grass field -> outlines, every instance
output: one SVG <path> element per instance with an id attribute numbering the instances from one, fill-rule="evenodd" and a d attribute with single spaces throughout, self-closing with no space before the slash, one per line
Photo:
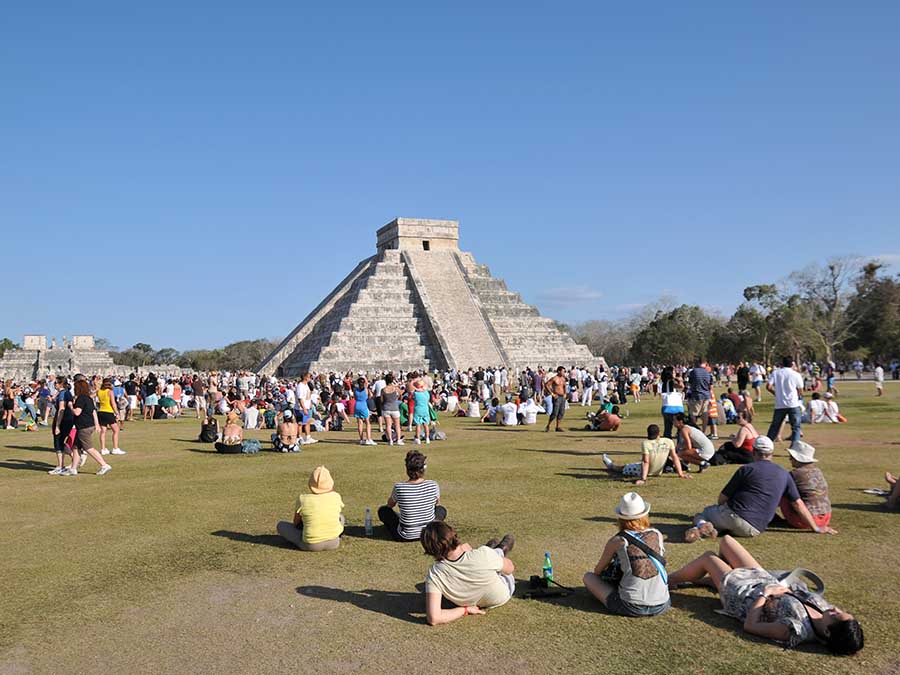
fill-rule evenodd
<path id="1" fill-rule="evenodd" d="M 747 546 L 769 568 L 811 567 L 826 580 L 830 600 L 857 615 L 865 631 L 867 646 L 856 658 L 838 659 L 813 646 L 793 652 L 741 634 L 739 623 L 714 613 L 719 601 L 708 590 L 692 589 L 673 592 L 673 608 L 661 617 L 636 620 L 611 616 L 583 591 L 555 602 L 517 599 L 490 613 L 434 628 L 425 625 L 421 582 L 430 563 L 419 546 L 363 537 L 363 510 L 384 503 L 394 481 L 403 478 L 402 448 L 357 446 L 354 432 L 321 434 L 322 442 L 297 455 L 220 456 L 193 440 L 198 430 L 195 419 L 127 424 L 120 443 L 129 455 L 110 458 L 115 469 L 105 477 L 95 477 L 92 459 L 76 479 L 46 476 L 54 461 L 49 432 L 0 431 L 0 494 L 2 498 L 0 553 L 6 588 L 0 599 L 0 673 L 465 672 L 682 672 L 719 673 L 900 672 L 898 515 L 881 510 L 882 499 L 861 493 L 862 488 L 882 486 L 885 469 L 900 470 L 900 387 L 888 382 L 886 398 L 875 400 L 870 383 L 842 385 L 841 406 L 849 425 L 805 427 L 805 439 L 815 445 L 831 489 L 837 537 L 773 530 Z M 502 429 L 463 419 L 441 420 L 449 439 L 427 447 L 429 476 L 439 481 L 451 523 L 475 546 L 508 530 L 518 535 L 513 557 L 520 581 L 539 572 L 544 550 L 552 552 L 557 580 L 577 587 L 616 527 L 612 509 L 630 484 L 606 476 L 599 455 L 606 450 L 618 461 L 634 459 L 647 423 L 659 421 L 657 400 L 630 405 L 630 416 L 617 434 L 581 432 L 585 408 L 570 408 L 567 434 L 546 434 L 536 428 Z M 283 545 L 274 532 L 275 521 L 287 517 L 312 468 L 323 462 L 332 470 L 349 524 L 340 551 L 306 554 Z M 717 467 L 687 482 L 666 475 L 639 489 L 652 506 L 651 520 L 667 535 L 670 569 L 676 569 L 714 543 L 679 543 L 693 513 L 714 500 L 735 467 Z M 759 428 L 764 432 L 771 413 L 771 397 L 758 406 Z M 787 466 L 783 443 L 777 461 Z"/>

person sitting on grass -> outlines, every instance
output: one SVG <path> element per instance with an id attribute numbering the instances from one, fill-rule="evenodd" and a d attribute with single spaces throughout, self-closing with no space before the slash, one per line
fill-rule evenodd
<path id="1" fill-rule="evenodd" d="M 223 436 L 222 441 L 215 443 L 216 451 L 223 454 L 238 454 L 242 452 L 243 436 L 243 429 L 240 422 L 240 414 L 234 411 L 227 413 L 225 426 L 223 430 Z"/>
<path id="2" fill-rule="evenodd" d="M 830 524 L 832 512 L 827 482 L 821 470 L 816 465 L 815 448 L 804 441 L 798 441 L 788 449 L 793 469 L 790 474 L 796 485 L 801 498 L 816 525 L 826 527 Z M 773 522 L 772 524 L 784 524 L 796 529 L 810 529 L 807 523 L 786 498 L 782 497 L 780 507 L 784 523 Z"/>
<path id="3" fill-rule="evenodd" d="M 766 436 L 759 436 L 754 443 L 754 462 L 739 468 L 723 489 L 716 505 L 709 506 L 694 517 L 694 526 L 685 530 L 685 543 L 692 543 L 701 538 L 715 538 L 721 532 L 726 531 L 737 537 L 756 537 L 765 531 L 784 496 L 808 528 L 816 533 L 838 534 L 831 528 L 818 526 L 800 496 L 793 479 L 787 471 L 772 461 L 774 443 Z"/>
<path id="4" fill-rule="evenodd" d="M 682 463 L 698 465 L 701 473 L 708 468 L 715 451 L 712 441 L 698 428 L 687 423 L 687 419 L 683 413 L 676 413 L 673 420 L 677 436 L 677 451 Z"/>
<path id="5" fill-rule="evenodd" d="M 888 510 L 900 510 L 900 481 L 890 472 L 885 472 L 885 478 L 890 487 L 890 491 L 885 506 Z"/>
<path id="6" fill-rule="evenodd" d="M 219 429 L 217 421 L 213 414 L 209 414 L 202 423 L 198 441 L 205 443 L 216 443 L 219 438 Z"/>
<path id="7" fill-rule="evenodd" d="M 660 438 L 660 430 L 657 424 L 652 424 L 647 427 L 647 439 L 642 442 L 642 457 L 641 461 L 618 466 L 609 457 L 605 452 L 602 456 L 602 461 L 610 473 L 619 474 L 626 478 L 635 478 L 635 485 L 644 485 L 649 476 L 660 476 L 670 459 L 675 470 L 679 477 L 689 479 L 693 477 L 684 472 L 679 458 L 675 450 L 675 445 L 671 439 Z"/>
<path id="8" fill-rule="evenodd" d="M 669 608 L 670 602 L 664 559 L 665 549 L 661 532 L 651 527 L 649 517 L 650 506 L 636 492 L 629 492 L 622 497 L 615 511 L 618 521 L 619 532 L 609 539 L 593 572 L 586 573 L 583 579 L 586 589 L 613 614 L 632 617 L 653 616 L 660 614 Z M 638 543 L 645 545 L 650 550 L 644 550 Z M 649 553 L 657 554 L 661 561 Z"/>
<path id="9" fill-rule="evenodd" d="M 715 454 L 712 463 L 717 465 L 730 464 L 747 464 L 753 462 L 753 444 L 759 434 L 750 422 L 745 413 L 741 412 L 738 416 L 737 423 L 739 427 L 737 432 L 731 436 L 730 440 L 725 442 Z"/>
<path id="10" fill-rule="evenodd" d="M 497 410 L 500 406 L 498 398 L 494 397 L 486 408 L 485 411 L 480 420 L 483 423 L 489 423 L 494 424 L 497 420 Z"/>
<path id="11" fill-rule="evenodd" d="M 282 414 L 282 419 L 277 423 L 276 432 L 271 435 L 274 450 L 285 453 L 290 452 L 301 452 L 298 442 L 299 434 L 299 427 L 290 409 L 285 409 Z"/>
<path id="12" fill-rule="evenodd" d="M 506 534 L 499 540 L 493 539 L 475 550 L 469 543 L 461 543 L 455 529 L 443 521 L 434 521 L 425 526 L 421 532 L 420 540 L 426 554 L 434 557 L 436 562 L 432 565 L 425 579 L 426 620 L 432 626 L 448 623 L 472 614 L 485 614 L 484 610 L 501 606 L 510 600 L 515 590 L 514 565 L 509 556 L 516 539 L 510 534 Z M 441 608 L 444 597 L 457 606 L 449 609 Z"/>
<path id="13" fill-rule="evenodd" d="M 743 622 L 744 632 L 776 641 L 792 648 L 802 643 L 822 641 L 834 655 L 853 655 L 864 647 L 864 636 L 860 624 L 852 615 L 828 603 L 820 594 L 814 593 L 799 585 L 786 586 L 778 582 L 777 574 L 763 568 L 741 544 L 728 535 L 721 540 L 718 554 L 708 551 L 669 576 L 669 587 L 673 588 L 682 583 L 699 583 L 713 587 L 719 593 L 724 613 Z"/>
<path id="14" fill-rule="evenodd" d="M 616 405 L 612 405 L 609 410 L 602 408 L 591 419 L 591 429 L 595 431 L 617 431 L 621 425 L 622 419 L 620 416 L 620 408 Z"/>
<path id="15" fill-rule="evenodd" d="M 334 481 L 328 469 L 324 466 L 318 466 L 311 474 L 308 481 L 308 487 L 311 494 L 300 494 L 296 500 L 292 522 L 284 521 L 278 522 L 276 528 L 278 534 L 301 550 L 314 552 L 334 550 L 340 546 L 340 537 L 344 528 L 344 518 L 341 512 L 344 507 L 340 494 L 334 491 Z"/>
<path id="16" fill-rule="evenodd" d="M 446 518 L 447 509 L 440 505 L 440 489 L 436 481 L 424 479 L 424 475 L 427 468 L 427 457 L 414 449 L 406 454 L 405 465 L 408 480 L 395 484 L 386 505 L 381 506 L 378 510 L 378 516 L 390 535 L 397 541 L 406 542 L 418 541 L 422 529 L 430 522 L 437 520 L 442 521 Z M 395 506 L 399 507 L 399 514 L 394 510 Z"/>

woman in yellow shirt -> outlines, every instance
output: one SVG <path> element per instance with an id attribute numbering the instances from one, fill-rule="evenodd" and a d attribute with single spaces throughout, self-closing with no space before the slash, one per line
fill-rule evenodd
<path id="1" fill-rule="evenodd" d="M 294 511 L 293 522 L 279 521 L 276 528 L 279 535 L 303 551 L 324 551 L 337 549 L 340 544 L 340 536 L 344 528 L 344 518 L 341 511 L 344 506 L 340 495 L 334 491 L 334 482 L 328 469 L 324 466 L 319 466 L 312 473 L 307 484 L 311 493 L 298 496 Z"/>
<path id="2" fill-rule="evenodd" d="M 114 394 L 112 380 L 108 378 L 104 378 L 97 392 L 98 408 L 98 419 L 100 426 L 100 454 L 105 455 L 111 454 L 106 447 L 106 434 L 108 428 L 112 430 L 112 454 L 117 455 L 127 454 L 119 448 L 119 435 L 118 412 Z"/>

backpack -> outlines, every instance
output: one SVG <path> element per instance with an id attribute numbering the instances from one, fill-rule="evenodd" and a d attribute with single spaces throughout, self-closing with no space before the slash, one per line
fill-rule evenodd
<path id="1" fill-rule="evenodd" d="M 261 450 L 261 446 L 260 441 L 254 438 L 244 439 L 242 443 L 241 452 L 245 454 L 253 454 L 257 453 Z"/>

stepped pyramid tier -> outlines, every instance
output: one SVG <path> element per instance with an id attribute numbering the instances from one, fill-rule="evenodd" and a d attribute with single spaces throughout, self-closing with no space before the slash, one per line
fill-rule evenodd
<path id="1" fill-rule="evenodd" d="M 260 374 L 296 377 L 305 372 L 328 372 L 466 368 L 505 366 L 516 369 L 526 367 L 591 366 L 600 362 L 585 346 L 580 345 L 506 287 L 505 281 L 492 277 L 487 267 L 477 263 L 472 255 L 458 249 L 458 225 L 457 221 L 398 218 L 377 231 L 377 254 L 360 262 L 353 271 L 305 318 L 257 368 Z"/>
<path id="2" fill-rule="evenodd" d="M 114 364 L 108 352 L 95 349 L 94 338 L 89 335 L 76 335 L 69 341 L 63 340 L 63 345 L 58 347 L 54 337 L 48 349 L 46 335 L 25 335 L 23 342 L 23 349 L 9 350 L 0 359 L 0 377 L 16 379 L 20 381 L 47 377 L 49 375 L 60 375 L 71 376 L 77 373 L 94 374 L 110 374 L 122 368 Z"/>

